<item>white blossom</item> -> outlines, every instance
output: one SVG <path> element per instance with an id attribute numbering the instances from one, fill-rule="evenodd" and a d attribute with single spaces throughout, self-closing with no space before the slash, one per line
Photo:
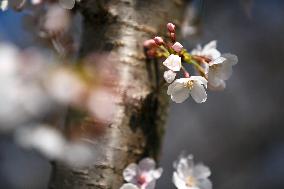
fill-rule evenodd
<path id="1" fill-rule="evenodd" d="M 1 0 L 0 5 L 0 10 L 5 11 L 8 9 L 9 4 L 8 0 Z"/>
<path id="2" fill-rule="evenodd" d="M 181 67 L 181 57 L 180 57 L 177 55 L 172 54 L 163 62 L 163 66 L 164 65 L 169 69 L 173 71 L 180 71 Z"/>
<path id="3" fill-rule="evenodd" d="M 237 56 L 236 56 L 232 54 L 223 54 L 222 56 L 214 60 L 209 63 L 208 80 L 208 84 L 213 87 L 216 88 L 224 88 L 225 86 L 225 80 L 229 79 L 232 73 L 232 66 L 237 64 L 238 60 Z"/>
<path id="4" fill-rule="evenodd" d="M 33 149 L 38 151 L 50 159 L 55 160 L 61 161 L 69 165 L 76 166 L 83 166 L 95 161 L 96 155 L 96 151 L 85 143 L 79 142 L 73 142 L 67 141 L 61 133 L 56 129 L 48 125 L 37 124 L 37 125 L 26 126 L 20 127 L 22 128 L 17 129 L 14 136 L 17 143 L 21 146 L 28 149 Z"/>
<path id="5" fill-rule="evenodd" d="M 181 78 L 176 80 L 171 84 L 168 87 L 167 94 L 170 95 L 172 100 L 177 103 L 181 103 L 184 101 L 191 95 L 194 100 L 198 103 L 200 103 L 205 102 L 207 98 L 207 94 L 206 93 L 205 88 L 207 88 L 207 81 L 204 77 L 198 76 L 192 76 L 189 78 Z"/>
<path id="6" fill-rule="evenodd" d="M 212 189 L 212 184 L 210 180 L 208 178 L 211 174 L 211 173 L 210 169 L 206 166 L 202 164 L 198 164 L 194 165 L 193 157 L 194 156 L 190 155 L 186 157 L 182 155 L 179 159 L 179 160 L 174 163 L 174 167 L 176 170 L 173 174 L 173 182 L 178 189 Z"/>
<path id="7" fill-rule="evenodd" d="M 138 165 L 134 163 L 129 164 L 125 169 L 123 173 L 124 180 L 132 184 L 132 185 L 127 185 L 128 186 L 123 185 L 121 188 L 125 189 L 128 188 L 135 188 L 133 185 L 134 185 L 138 187 L 140 189 L 154 189 L 155 187 L 156 181 L 161 175 L 163 170 L 160 168 L 156 169 L 156 164 L 154 160 L 150 158 L 145 158 L 140 161 Z"/>
<path id="8" fill-rule="evenodd" d="M 43 154 L 49 158 L 56 158 L 60 157 L 66 144 L 66 142 L 62 135 L 55 129 L 52 128 L 44 125 L 39 125 L 35 127 L 23 127 L 16 131 L 15 136 L 16 141 L 22 146 L 28 148 L 32 148 L 38 150 Z"/>
<path id="9" fill-rule="evenodd" d="M 221 56 L 221 53 L 216 49 L 217 47 L 217 41 L 215 40 L 213 41 L 212 41 L 205 45 L 203 48 L 199 45 L 198 44 L 197 48 L 193 49 L 191 52 L 192 55 L 202 56 L 210 59 L 213 60 Z"/>
<path id="10" fill-rule="evenodd" d="M 46 86 L 48 90 L 49 95 L 51 96 L 57 101 L 64 104 L 67 104 L 78 101 L 86 90 L 86 87 L 81 79 L 79 78 L 71 71 L 63 69 L 58 69 L 52 73 L 52 77 L 48 80 L 46 82 Z"/>
<path id="11" fill-rule="evenodd" d="M 163 77 L 164 75 L 164 79 L 165 79 L 167 83 L 169 83 L 173 82 L 177 74 L 171 70 L 167 70 L 169 71 L 165 71 Z"/>

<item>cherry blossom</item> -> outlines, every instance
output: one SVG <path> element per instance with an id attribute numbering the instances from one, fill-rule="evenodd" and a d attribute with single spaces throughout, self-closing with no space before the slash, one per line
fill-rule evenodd
<path id="1" fill-rule="evenodd" d="M 0 5 L 0 10 L 2 11 L 6 11 L 8 8 L 9 4 L 8 0 L 1 0 Z"/>
<path id="2" fill-rule="evenodd" d="M 224 88 L 225 86 L 225 80 L 229 79 L 232 73 L 232 66 L 236 65 L 238 61 L 238 57 L 232 54 L 223 54 L 222 56 L 210 62 L 209 63 L 208 80 L 208 84 L 211 86 L 216 88 L 217 87 Z"/>
<path id="3" fill-rule="evenodd" d="M 212 60 L 213 60 L 221 56 L 221 53 L 216 49 L 217 47 L 217 41 L 215 40 L 213 41 L 212 41 L 207 44 L 202 48 L 201 45 L 198 45 L 197 48 L 192 50 L 191 53 L 193 55 L 195 55 L 208 58 Z"/>
<path id="4" fill-rule="evenodd" d="M 172 54 L 163 62 L 163 66 L 164 65 L 169 69 L 173 71 L 180 71 L 181 67 L 181 57 L 180 57 L 177 55 Z"/>
<path id="5" fill-rule="evenodd" d="M 153 189 L 155 188 L 156 180 L 160 178 L 163 170 L 160 168 L 156 169 L 156 164 L 154 160 L 150 158 L 145 158 L 140 161 L 138 165 L 134 163 L 132 163 L 127 166 L 123 172 L 123 176 L 125 181 L 126 181 L 132 184 L 125 184 L 120 188 L 123 189 L 137 188 L 142 189 Z"/>
<path id="6" fill-rule="evenodd" d="M 183 78 L 177 79 L 171 84 L 168 87 L 167 94 L 170 95 L 172 100 L 177 103 L 181 103 L 183 102 L 191 95 L 194 100 L 198 103 L 202 103 L 206 101 L 207 97 L 207 92 L 206 94 L 205 88 L 207 88 L 207 81 L 204 77 L 198 76 L 192 76 L 188 78 Z"/>
<path id="7" fill-rule="evenodd" d="M 188 157 L 182 156 L 174 163 L 174 167 L 176 170 L 173 174 L 173 182 L 178 189 L 212 189 L 212 184 L 210 180 L 208 178 L 211 174 L 211 173 L 210 169 L 206 166 L 202 164 L 198 164 L 194 165 L 193 156 L 191 155 L 186 156 Z"/>

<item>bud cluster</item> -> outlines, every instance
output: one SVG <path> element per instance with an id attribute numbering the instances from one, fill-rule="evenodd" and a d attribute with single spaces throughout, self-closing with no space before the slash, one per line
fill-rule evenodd
<path id="1" fill-rule="evenodd" d="M 176 41 L 176 26 L 172 23 L 168 23 L 167 26 L 169 41 L 165 41 L 161 36 L 157 36 L 144 42 L 144 46 L 145 52 L 148 58 L 153 58 L 164 59 L 163 64 L 167 69 L 164 73 L 164 77 L 167 83 L 170 83 L 167 92 L 171 97 L 174 102 L 179 103 L 184 102 L 190 95 L 198 103 L 206 102 L 207 94 L 206 92 L 207 86 L 213 90 L 225 89 L 225 81 L 228 80 L 231 75 L 233 65 L 237 64 L 238 60 L 237 56 L 228 53 L 226 54 L 221 54 L 217 48 L 217 41 L 212 41 L 207 44 L 203 48 L 199 45 L 189 53 L 180 42 Z M 183 64 L 191 64 L 197 74 L 195 76 L 191 76 Z M 178 72 L 181 72 L 184 77 L 175 80 Z"/>

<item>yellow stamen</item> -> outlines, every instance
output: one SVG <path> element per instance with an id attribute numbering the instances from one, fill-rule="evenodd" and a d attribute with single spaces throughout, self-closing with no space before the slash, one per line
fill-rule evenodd
<path id="1" fill-rule="evenodd" d="M 188 90 L 192 90 L 194 82 L 195 81 L 189 80 L 188 82 L 184 83 L 184 87 L 190 89 Z"/>
<path id="2" fill-rule="evenodd" d="M 190 187 L 194 187 L 195 185 L 195 180 L 192 176 L 188 176 L 186 179 L 186 186 Z"/>

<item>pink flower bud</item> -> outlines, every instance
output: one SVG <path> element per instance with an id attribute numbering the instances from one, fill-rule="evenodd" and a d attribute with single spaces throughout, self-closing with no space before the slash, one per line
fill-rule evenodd
<path id="1" fill-rule="evenodd" d="M 183 46 L 178 42 L 175 42 L 173 46 L 172 47 L 174 51 L 178 53 L 182 50 Z"/>
<path id="2" fill-rule="evenodd" d="M 151 39 L 144 41 L 143 45 L 145 49 L 146 48 L 151 48 L 157 45 L 156 44 L 156 43 L 154 39 Z"/>
<path id="3" fill-rule="evenodd" d="M 154 38 L 155 43 L 160 46 L 160 45 L 164 44 L 164 40 L 160 37 L 158 36 Z"/>
<path id="4" fill-rule="evenodd" d="M 172 23 L 168 23 L 167 26 L 168 31 L 171 33 L 175 33 L 175 28 L 176 26 Z"/>

